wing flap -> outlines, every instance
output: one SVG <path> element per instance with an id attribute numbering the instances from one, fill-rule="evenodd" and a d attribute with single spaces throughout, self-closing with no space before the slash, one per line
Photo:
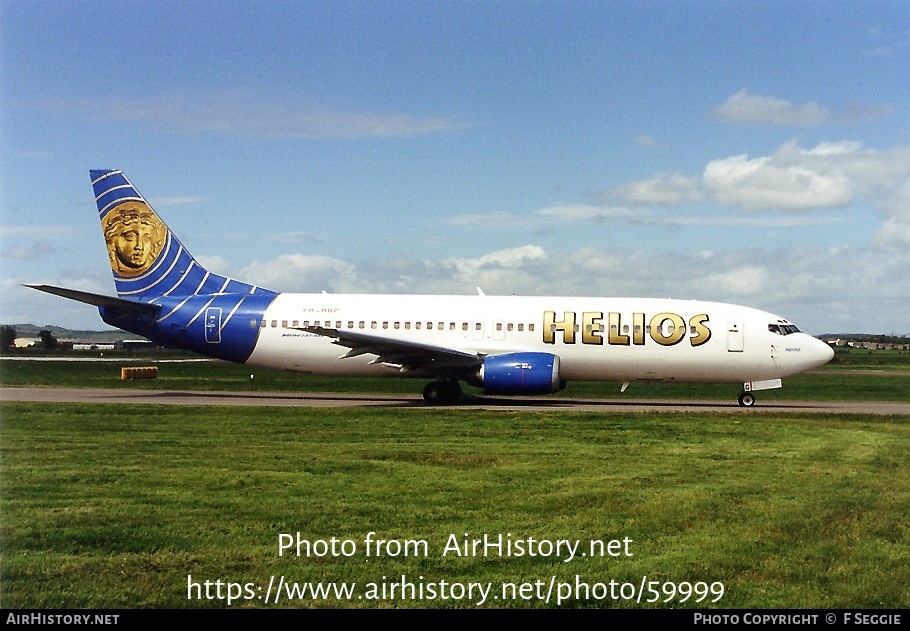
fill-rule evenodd
<path id="1" fill-rule="evenodd" d="M 315 327 L 301 327 L 297 329 L 334 339 L 333 343 L 351 349 L 342 358 L 350 358 L 368 354 L 377 355 L 370 363 L 385 363 L 404 367 L 414 370 L 454 370 L 475 368 L 482 363 L 482 356 L 442 347 L 343 330 Z"/>

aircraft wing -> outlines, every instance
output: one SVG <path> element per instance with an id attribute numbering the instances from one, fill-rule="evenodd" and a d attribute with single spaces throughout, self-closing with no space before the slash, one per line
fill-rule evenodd
<path id="1" fill-rule="evenodd" d="M 413 342 L 398 340 L 351 331 L 325 328 L 315 326 L 298 328 L 300 330 L 332 338 L 335 344 L 351 349 L 341 358 L 348 358 L 366 354 L 377 355 L 370 363 L 384 363 L 398 365 L 411 370 L 429 371 L 444 370 L 460 370 L 474 368 L 481 365 L 483 356 L 441 347 Z"/>

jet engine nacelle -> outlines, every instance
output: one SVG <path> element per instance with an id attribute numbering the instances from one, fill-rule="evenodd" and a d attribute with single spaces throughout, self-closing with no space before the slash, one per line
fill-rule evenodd
<path id="1" fill-rule="evenodd" d="M 475 385 L 481 385 L 488 394 L 513 394 L 518 395 L 555 393 L 561 386 L 559 375 L 559 357 L 553 354 L 538 352 L 518 352 L 487 357 L 477 372 Z"/>

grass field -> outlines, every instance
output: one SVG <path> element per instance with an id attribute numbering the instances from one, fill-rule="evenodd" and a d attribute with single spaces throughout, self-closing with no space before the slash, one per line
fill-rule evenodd
<path id="1" fill-rule="evenodd" d="M 910 602 L 910 417 L 781 414 L 635 413 L 622 414 L 486 411 L 470 408 L 346 409 L 54 405 L 2 402 L 0 406 L 0 603 L 4 608 L 393 607 L 535 607 L 906 608 Z M 118 364 L 2 361 L 2 384 L 236 390 L 347 390 L 418 393 L 423 380 L 332 380 L 268 371 L 218 364 L 161 364 L 159 381 L 120 382 Z M 785 381 L 785 388 L 763 396 L 907 400 L 910 371 L 902 355 L 841 354 L 833 369 Z M 463 556 L 444 551 L 451 536 L 461 544 L 467 539 L 501 535 L 506 539 L 580 542 L 572 560 L 566 554 Z M 280 533 L 310 541 L 347 541 L 349 555 L 278 555 Z M 632 396 L 735 397 L 736 387 L 632 385 Z M 353 590 L 264 603 L 270 578 Z M 369 533 L 394 543 L 413 542 L 409 555 L 367 555 L 365 539 Z M 632 556 L 580 556 L 595 542 L 626 539 Z M 570 396 L 619 396 L 617 384 L 570 384 Z M 624 597 L 650 583 L 640 602 Z M 424 594 L 400 593 L 403 579 Z M 453 586 L 473 584 L 479 589 L 459 595 Z M 228 605 L 228 582 L 236 585 Z"/>
<path id="2" fill-rule="evenodd" d="M 708 606 L 730 608 L 897 608 L 910 604 L 910 498 L 910 418 L 770 415 L 510 413 L 469 410 L 283 409 L 62 405 L 2 404 L 3 607 L 225 607 L 226 600 L 187 599 L 188 579 L 248 583 L 265 588 L 273 575 L 300 583 L 309 581 L 357 583 L 355 596 L 280 601 L 278 606 L 404 607 L 476 606 L 479 599 L 363 599 L 369 582 L 488 582 L 499 595 L 503 583 L 544 581 L 641 584 L 641 580 L 680 583 L 724 584 L 720 601 L 642 604 L 620 599 L 572 596 L 560 603 L 564 607 Z M 449 536 L 465 534 L 576 541 L 631 539 L 631 556 L 592 558 L 442 556 Z M 349 539 L 358 545 L 351 557 L 277 556 L 280 532 L 310 540 Z M 418 556 L 366 558 L 363 539 L 373 530 L 380 539 L 427 541 L 426 551 Z M 484 607 L 554 607 L 538 597 L 486 600 Z M 266 606 L 260 599 L 240 600 L 230 606 Z"/>

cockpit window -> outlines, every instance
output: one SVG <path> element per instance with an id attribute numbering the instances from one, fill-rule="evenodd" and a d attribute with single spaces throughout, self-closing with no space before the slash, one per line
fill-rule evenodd
<path id="1" fill-rule="evenodd" d="M 789 324 L 769 324 L 768 327 L 769 331 L 773 333 L 785 336 L 794 333 L 798 333 L 801 331 L 795 325 Z"/>

